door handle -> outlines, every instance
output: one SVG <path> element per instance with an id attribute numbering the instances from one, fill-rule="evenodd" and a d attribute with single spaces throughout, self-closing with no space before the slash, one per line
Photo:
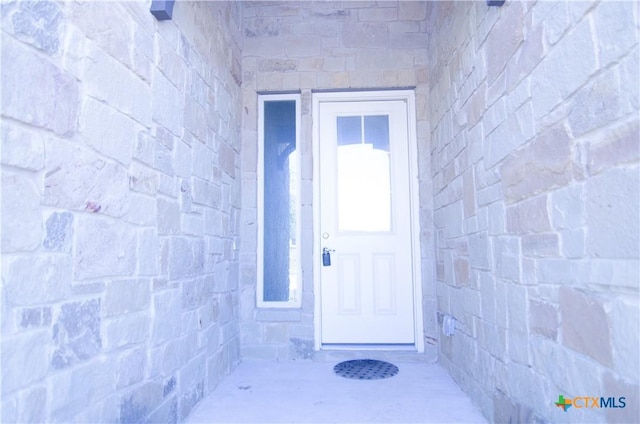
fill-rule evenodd
<path id="1" fill-rule="evenodd" d="M 330 253 L 335 251 L 335 250 L 324 247 L 322 253 L 322 262 L 323 266 L 331 266 L 331 258 Z"/>

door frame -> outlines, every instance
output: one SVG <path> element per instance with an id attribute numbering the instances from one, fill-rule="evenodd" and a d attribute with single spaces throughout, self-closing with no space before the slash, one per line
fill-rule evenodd
<path id="1" fill-rule="evenodd" d="M 424 353 L 424 343 L 420 241 L 419 200 L 419 182 L 417 140 L 416 129 L 417 131 L 415 100 L 415 91 L 411 89 L 391 89 L 389 90 L 340 91 L 312 91 L 312 137 L 313 169 L 313 228 L 314 240 L 312 249 L 313 259 L 314 294 L 314 348 L 317 352 L 322 349 L 321 336 L 322 327 L 321 322 L 321 295 L 320 282 L 322 265 L 321 261 L 320 212 L 320 132 L 319 119 L 320 107 L 322 103 L 375 101 L 404 101 L 407 106 L 408 154 L 410 182 L 409 192 L 410 198 L 412 274 L 413 278 L 415 349 L 418 353 Z M 403 345 L 397 349 L 406 350 L 406 346 Z M 388 350 L 394 350 L 393 345 L 389 345 Z"/>

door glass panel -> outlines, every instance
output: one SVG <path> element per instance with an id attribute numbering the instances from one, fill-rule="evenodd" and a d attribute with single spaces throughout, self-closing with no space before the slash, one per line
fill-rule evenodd
<path id="1" fill-rule="evenodd" d="M 339 231 L 353 231 L 378 232 L 391 230 L 390 156 L 389 141 L 389 123 L 387 114 L 376 116 L 350 116 L 337 118 L 337 157 L 338 227 Z"/>

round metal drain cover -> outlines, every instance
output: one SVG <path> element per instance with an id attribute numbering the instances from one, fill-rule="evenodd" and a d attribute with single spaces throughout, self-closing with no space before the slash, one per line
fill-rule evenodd
<path id="1" fill-rule="evenodd" d="M 338 375 L 347 378 L 363 380 L 369 380 L 389 378 L 397 374 L 399 371 L 398 367 L 390 363 L 384 361 L 368 359 L 362 359 L 358 360 L 351 360 L 338 363 L 334 368 L 334 372 Z"/>

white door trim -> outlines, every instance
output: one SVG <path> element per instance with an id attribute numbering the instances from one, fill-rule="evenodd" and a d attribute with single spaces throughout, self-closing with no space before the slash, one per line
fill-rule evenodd
<path id="1" fill-rule="evenodd" d="M 322 350 L 321 337 L 321 297 L 320 278 L 321 260 L 320 213 L 320 175 L 319 150 L 320 134 L 319 121 L 320 103 L 327 102 L 372 101 L 398 100 L 406 102 L 407 106 L 409 157 L 411 232 L 413 275 L 415 349 L 419 353 L 424 352 L 424 343 L 420 241 L 419 202 L 419 181 L 416 124 L 415 94 L 414 90 L 385 90 L 383 91 L 325 92 L 316 92 L 312 94 L 313 148 L 313 224 L 314 231 L 313 256 L 314 298 L 314 347 L 316 351 Z"/>

